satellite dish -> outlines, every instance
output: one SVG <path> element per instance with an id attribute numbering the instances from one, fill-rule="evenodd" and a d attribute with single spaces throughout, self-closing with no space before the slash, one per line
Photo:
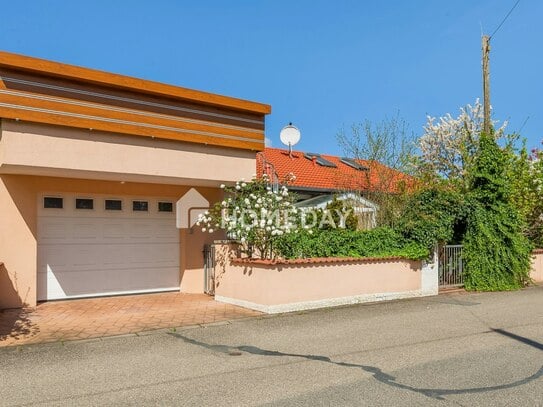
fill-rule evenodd
<path id="1" fill-rule="evenodd" d="M 292 156 L 292 146 L 296 145 L 300 141 L 301 134 L 298 128 L 290 123 L 282 129 L 280 133 L 280 138 L 281 142 L 289 147 L 289 156 L 293 157 Z"/>

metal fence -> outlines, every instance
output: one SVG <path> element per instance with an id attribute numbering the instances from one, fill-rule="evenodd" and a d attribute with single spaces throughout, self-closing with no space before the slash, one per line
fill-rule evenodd
<path id="1" fill-rule="evenodd" d="M 204 292 L 210 295 L 214 295 L 215 265 L 215 246 L 210 244 L 206 244 L 203 251 L 204 261 Z"/>
<path id="2" fill-rule="evenodd" d="M 446 245 L 441 247 L 439 254 L 439 283 L 440 287 L 459 287 L 464 285 L 464 266 L 462 254 L 462 245 Z"/>

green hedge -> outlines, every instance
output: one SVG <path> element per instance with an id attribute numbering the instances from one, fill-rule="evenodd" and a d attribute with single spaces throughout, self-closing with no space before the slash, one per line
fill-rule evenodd
<path id="1" fill-rule="evenodd" d="M 414 260 L 418 260 L 428 258 L 430 253 L 428 249 L 421 244 L 406 240 L 401 234 L 387 227 L 382 227 L 367 231 L 353 231 L 342 229 L 327 230 L 310 232 L 306 231 L 286 235 L 277 241 L 276 248 L 282 257 L 289 259 L 300 258 L 325 257 L 383 257 L 398 256 Z"/>
<path id="2" fill-rule="evenodd" d="M 440 242 L 455 243 L 461 243 L 464 235 L 466 218 L 469 211 L 469 203 L 464 195 L 451 189 L 434 187 L 416 192 L 411 196 L 398 221 L 395 228 L 408 240 L 415 241 L 430 249 Z"/>

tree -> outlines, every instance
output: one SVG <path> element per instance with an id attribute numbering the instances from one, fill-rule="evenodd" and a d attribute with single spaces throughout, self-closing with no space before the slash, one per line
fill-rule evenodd
<path id="1" fill-rule="evenodd" d="M 345 155 L 359 161 L 368 168 L 365 172 L 361 170 L 359 184 L 365 190 L 361 193 L 364 197 L 378 205 L 377 226 L 393 226 L 405 201 L 405 193 L 414 180 L 406 175 L 413 171 L 412 158 L 416 148 L 416 138 L 404 119 L 397 114 L 391 118 L 387 118 L 376 124 L 368 120 L 351 125 L 350 130 L 341 129 L 337 135 L 337 140 Z M 345 184 L 352 184 L 350 181 Z"/>
<path id="2" fill-rule="evenodd" d="M 465 190 L 469 181 L 466 179 L 467 172 L 472 164 L 478 150 L 479 136 L 483 130 L 484 116 L 484 108 L 477 98 L 473 105 L 468 104 L 460 109 L 460 115 L 455 118 L 448 114 L 438 119 L 428 116 L 424 131 L 418 142 L 418 146 L 420 154 L 416 160 L 416 165 L 419 175 L 433 180 L 440 179 L 456 182 Z M 504 130 L 508 122 L 504 122 L 493 134 L 494 139 L 504 138 Z M 499 123 L 495 121 L 493 125 Z"/>
<path id="3" fill-rule="evenodd" d="M 537 149 L 529 153 L 524 143 L 520 149 L 516 149 L 512 146 L 506 149 L 508 161 L 506 176 L 511 186 L 511 201 L 518 210 L 520 214 L 526 221 L 525 234 L 536 247 L 543 247 L 543 200 L 541 200 L 543 184 L 543 153 Z"/>

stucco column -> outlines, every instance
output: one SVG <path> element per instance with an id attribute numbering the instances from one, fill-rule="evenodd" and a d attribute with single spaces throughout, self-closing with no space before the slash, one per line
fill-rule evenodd
<path id="1" fill-rule="evenodd" d="M 421 292 L 422 296 L 437 295 L 439 290 L 439 282 L 438 259 L 438 250 L 436 246 L 431 254 L 430 259 L 422 261 L 421 278 Z"/>

